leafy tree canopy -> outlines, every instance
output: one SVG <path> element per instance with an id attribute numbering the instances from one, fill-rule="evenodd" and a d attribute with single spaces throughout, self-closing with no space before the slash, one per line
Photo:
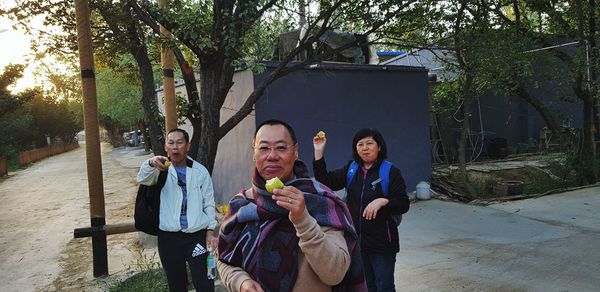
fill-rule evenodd
<path id="1" fill-rule="evenodd" d="M 140 124 L 144 117 L 144 113 L 140 103 L 140 87 L 128 82 L 127 78 L 115 72 L 108 68 L 99 68 L 97 74 L 97 95 L 99 111 L 101 120 L 108 120 L 112 121 L 113 125 L 118 127 L 123 130 L 133 130 Z"/>

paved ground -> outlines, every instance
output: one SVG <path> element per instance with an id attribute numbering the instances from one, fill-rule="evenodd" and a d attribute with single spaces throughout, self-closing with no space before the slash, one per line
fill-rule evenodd
<path id="1" fill-rule="evenodd" d="M 600 186 L 533 199 L 491 205 L 484 207 L 432 200 L 414 204 L 401 225 L 401 251 L 397 257 L 396 278 L 396 288 L 400 291 L 600 291 L 600 211 Z"/>

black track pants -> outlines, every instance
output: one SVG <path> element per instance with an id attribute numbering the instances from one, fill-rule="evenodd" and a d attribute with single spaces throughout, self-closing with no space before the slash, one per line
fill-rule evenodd
<path id="1" fill-rule="evenodd" d="M 186 261 L 189 265 L 193 284 L 197 292 L 214 292 L 214 281 L 207 278 L 207 260 L 208 251 L 206 248 L 206 230 L 201 230 L 194 233 L 172 232 L 165 232 L 161 231 L 158 235 L 158 249 L 161 262 L 167 278 L 169 289 L 172 292 L 188 291 L 187 286 L 187 278 Z"/>

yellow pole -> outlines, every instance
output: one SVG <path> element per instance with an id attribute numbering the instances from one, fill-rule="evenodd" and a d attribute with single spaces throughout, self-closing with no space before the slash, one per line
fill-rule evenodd
<path id="1" fill-rule="evenodd" d="M 91 226 L 105 226 L 105 206 L 103 188 L 102 163 L 101 159 L 97 105 L 94 61 L 92 47 L 90 17 L 90 12 L 87 0 L 75 0 L 76 23 L 82 85 L 84 114 L 84 123 L 86 139 L 86 157 L 90 207 Z M 94 276 L 108 275 L 106 237 L 106 233 L 100 233 L 92 237 L 92 243 L 94 263 Z"/>
<path id="2" fill-rule="evenodd" d="M 164 41 L 161 47 L 161 60 L 163 76 L 163 89 L 165 124 L 165 133 L 172 129 L 177 128 L 177 118 L 175 92 L 174 71 L 174 56 L 172 50 L 168 47 L 168 43 L 171 39 L 171 33 L 161 25 L 160 28 L 161 35 Z M 166 0 L 159 0 L 159 6 L 166 11 L 168 7 Z"/>

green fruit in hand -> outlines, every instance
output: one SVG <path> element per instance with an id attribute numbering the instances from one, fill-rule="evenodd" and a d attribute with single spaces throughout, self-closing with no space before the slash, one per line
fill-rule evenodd
<path id="1" fill-rule="evenodd" d="M 164 163 L 165 167 L 168 168 L 170 167 L 171 163 L 169 160 L 166 160 Z"/>
<path id="2" fill-rule="evenodd" d="M 266 181 L 265 187 L 267 191 L 272 193 L 274 189 L 282 189 L 284 186 L 283 182 L 277 177 L 275 177 L 271 179 Z"/>
<path id="3" fill-rule="evenodd" d="M 317 134 L 318 137 L 322 139 L 325 138 L 325 132 L 323 131 L 319 131 Z"/>

